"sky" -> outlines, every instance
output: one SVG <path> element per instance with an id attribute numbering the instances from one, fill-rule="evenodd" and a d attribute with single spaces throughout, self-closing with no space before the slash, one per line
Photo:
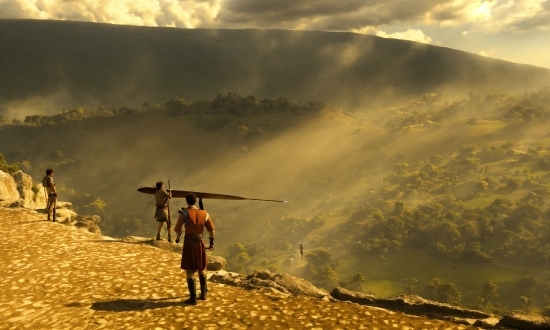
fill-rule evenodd
<path id="1" fill-rule="evenodd" d="M 49 0 L 0 0 L 0 18 L 19 19 L 49 19 L 150 26 L 185 28 L 241 28 L 311 30 L 360 33 L 389 38 L 405 39 L 439 46 L 448 47 L 486 56 L 543 67 L 550 68 L 550 0 L 350 0 Z"/>

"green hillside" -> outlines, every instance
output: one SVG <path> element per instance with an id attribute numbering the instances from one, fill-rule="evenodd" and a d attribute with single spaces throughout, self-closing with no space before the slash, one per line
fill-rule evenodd
<path id="1" fill-rule="evenodd" d="M 394 101 L 429 92 L 467 93 L 524 92 L 550 83 L 550 70 L 492 59 L 446 48 L 405 41 L 348 33 L 266 30 L 213 30 L 140 27 L 65 21 L 25 20 L 0 20 L 0 114 L 17 119 L 29 114 L 50 114 L 80 106 L 94 107 L 98 105 L 138 107 L 144 102 L 159 103 L 171 98 L 185 98 L 191 101 L 210 98 L 215 92 L 234 92 L 259 98 L 285 96 L 303 102 L 319 99 L 338 104 L 349 110 L 375 108 L 375 103 Z"/>
<path id="2" fill-rule="evenodd" d="M 217 226 L 217 250 L 229 260 L 229 269 L 243 272 L 260 267 L 297 274 L 328 288 L 338 284 L 383 296 L 412 292 L 435 299 L 498 312 L 515 309 L 548 314 L 550 291 L 550 165 L 550 89 L 544 87 L 536 92 L 520 94 L 475 94 L 445 97 L 432 93 L 377 111 L 350 113 L 322 102 L 296 103 L 286 98 L 263 99 L 231 93 L 196 102 L 172 99 L 146 111 L 118 108 L 78 109 L 52 116 L 29 116 L 19 124 L 5 124 L 0 130 L 0 151 L 15 171 L 17 166 L 39 178 L 46 167 L 55 167 L 62 200 L 72 201 L 79 212 L 101 214 L 103 233 L 114 236 L 141 235 L 154 236 L 156 226 L 153 217 L 154 203 L 150 196 L 139 194 L 135 188 L 152 185 L 157 181 L 170 179 L 173 188 L 289 200 L 288 204 L 235 201 L 204 201 Z M 301 262 L 297 248 L 301 242 L 306 248 L 305 260 Z M 181 200 L 172 201 L 173 209 L 183 205 Z"/>

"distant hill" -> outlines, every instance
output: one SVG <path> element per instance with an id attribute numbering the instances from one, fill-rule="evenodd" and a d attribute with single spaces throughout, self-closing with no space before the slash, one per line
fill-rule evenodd
<path id="1" fill-rule="evenodd" d="M 202 98 L 210 98 L 217 92 L 233 92 L 261 97 L 275 97 L 283 95 L 299 101 L 321 99 L 348 108 L 365 107 L 375 101 L 391 100 L 427 92 L 451 91 L 455 94 L 473 91 L 477 93 L 522 92 L 550 84 L 550 70 L 493 59 L 447 48 L 406 41 L 349 33 L 267 30 L 217 30 L 140 27 L 78 22 L 35 20 L 0 20 L 0 115 L 19 116 L 21 112 L 28 114 L 52 112 L 77 106 L 137 106 L 144 102 L 160 102 L 172 98 L 183 98 L 192 101 Z"/>

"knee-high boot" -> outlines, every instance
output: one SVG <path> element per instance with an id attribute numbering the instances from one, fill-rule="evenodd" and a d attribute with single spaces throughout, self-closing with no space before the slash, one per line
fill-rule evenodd
<path id="1" fill-rule="evenodd" d="M 199 274 L 200 290 L 200 295 L 198 299 L 201 300 L 206 300 L 207 286 L 207 279 L 205 274 Z"/>
<path id="2" fill-rule="evenodd" d="M 54 206 L 53 211 L 53 220 L 51 221 L 56 222 L 57 221 L 56 218 L 56 209 Z"/>
<path id="3" fill-rule="evenodd" d="M 193 278 L 188 278 L 187 281 L 187 283 L 190 295 L 190 298 L 184 301 L 184 303 L 189 304 L 196 305 L 196 288 L 195 279 Z"/>

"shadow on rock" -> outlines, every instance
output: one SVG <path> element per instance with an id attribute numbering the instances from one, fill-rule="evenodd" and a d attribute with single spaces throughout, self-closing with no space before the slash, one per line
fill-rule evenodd
<path id="1" fill-rule="evenodd" d="M 92 303 L 91 309 L 97 311 L 123 312 L 141 310 L 156 309 L 161 308 L 165 308 L 173 306 L 181 306 L 179 307 L 187 306 L 181 300 L 174 301 L 175 298 L 165 298 L 161 299 L 150 299 L 146 300 L 132 299 L 118 299 L 109 301 L 97 302 Z"/>

